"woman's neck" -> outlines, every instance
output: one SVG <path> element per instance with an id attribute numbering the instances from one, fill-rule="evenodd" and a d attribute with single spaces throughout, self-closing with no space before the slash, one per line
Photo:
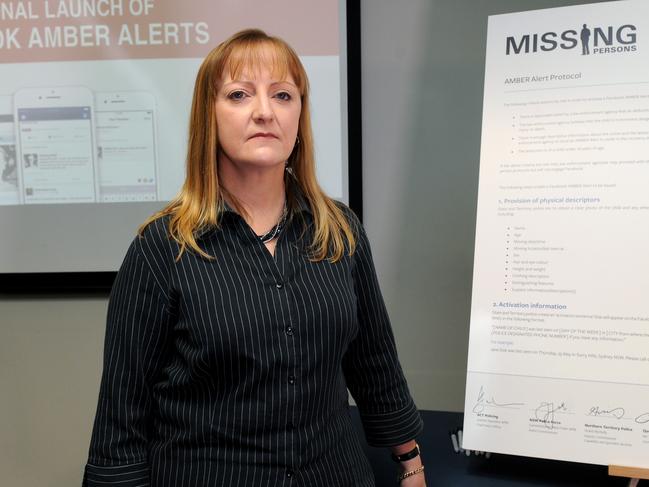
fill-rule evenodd
<path id="1" fill-rule="evenodd" d="M 239 170 L 227 164 L 221 166 L 219 174 L 221 183 L 227 193 L 236 199 L 245 211 L 244 218 L 256 234 L 261 234 L 274 226 L 280 217 L 284 208 L 285 202 L 284 167 L 279 168 L 281 172 L 276 168 L 265 168 L 261 170 Z M 226 195 L 226 201 L 231 204 Z"/>

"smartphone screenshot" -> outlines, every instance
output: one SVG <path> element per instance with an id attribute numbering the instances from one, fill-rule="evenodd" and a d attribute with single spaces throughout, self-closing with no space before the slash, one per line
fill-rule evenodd
<path id="1" fill-rule="evenodd" d="M 20 203 L 18 185 L 18 175 L 17 160 L 14 127 L 14 119 L 13 110 L 11 106 L 11 97 L 0 97 L 0 205 L 16 205 Z"/>
<path id="2" fill-rule="evenodd" d="M 96 98 L 97 159 L 98 163 L 100 202 L 145 201 L 153 201 L 158 200 L 157 167 L 154 100 L 150 94 L 141 92 L 97 93 Z"/>
<path id="3" fill-rule="evenodd" d="M 89 90 L 82 88 L 59 88 L 44 90 L 25 90 L 16 94 L 14 101 L 16 106 L 18 143 L 20 148 L 18 164 L 21 176 L 21 192 L 25 204 L 76 203 L 96 202 L 96 193 L 92 109 L 92 95 Z"/>

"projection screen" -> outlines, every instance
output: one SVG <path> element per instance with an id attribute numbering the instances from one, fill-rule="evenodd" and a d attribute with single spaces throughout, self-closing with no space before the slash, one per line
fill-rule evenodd
<path id="1" fill-rule="evenodd" d="M 238 30 L 255 26 L 287 40 L 297 51 L 311 79 L 311 103 L 319 183 L 330 196 L 349 203 L 347 72 L 347 6 L 345 1 L 326 1 L 196 0 L 181 2 L 170 0 L 64 0 L 56 1 L 0 1 L 0 221 L 0 274 L 2 291 L 66 287 L 108 287 L 139 224 L 177 194 L 184 179 L 188 118 L 194 80 L 200 62 L 213 47 Z"/>

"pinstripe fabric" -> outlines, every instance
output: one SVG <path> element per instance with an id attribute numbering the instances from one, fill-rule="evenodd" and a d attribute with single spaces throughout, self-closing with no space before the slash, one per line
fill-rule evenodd
<path id="1" fill-rule="evenodd" d="M 347 387 L 357 401 L 367 440 L 372 446 L 393 446 L 417 437 L 424 425 L 411 397 L 397 357 L 393 335 L 377 281 L 367 237 L 357 217 L 343 206 L 358 235 L 357 252 L 337 263 L 309 262 L 305 255 L 306 236 L 312 219 L 308 205 L 298 196 L 291 220 L 279 240 L 274 258 L 242 219 L 230 208 L 224 213 L 220 228 L 203 232 L 198 243 L 217 260 L 210 262 L 187 252 L 176 264 L 177 244 L 166 237 L 166 219 L 157 220 L 131 243 L 113 286 L 108 309 L 103 371 L 97 410 L 83 484 L 88 487 L 115 486 L 195 487 L 202 486 L 374 486 L 373 474 L 350 420 Z"/>

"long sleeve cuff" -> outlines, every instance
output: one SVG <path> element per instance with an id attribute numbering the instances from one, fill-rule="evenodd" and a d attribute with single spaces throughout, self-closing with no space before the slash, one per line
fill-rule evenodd
<path id="1" fill-rule="evenodd" d="M 413 439 L 423 431 L 423 421 L 413 401 L 411 401 L 403 408 L 396 411 L 377 413 L 369 413 L 359 409 L 362 422 L 367 442 L 370 446 L 379 447 L 387 447 L 399 445 L 407 442 Z"/>
<path id="2" fill-rule="evenodd" d="M 141 462 L 140 463 L 117 466 L 98 466 L 90 464 L 86 464 L 82 487 L 105 487 L 113 485 L 121 487 L 144 487 L 150 485 L 150 474 L 148 462 Z"/>

